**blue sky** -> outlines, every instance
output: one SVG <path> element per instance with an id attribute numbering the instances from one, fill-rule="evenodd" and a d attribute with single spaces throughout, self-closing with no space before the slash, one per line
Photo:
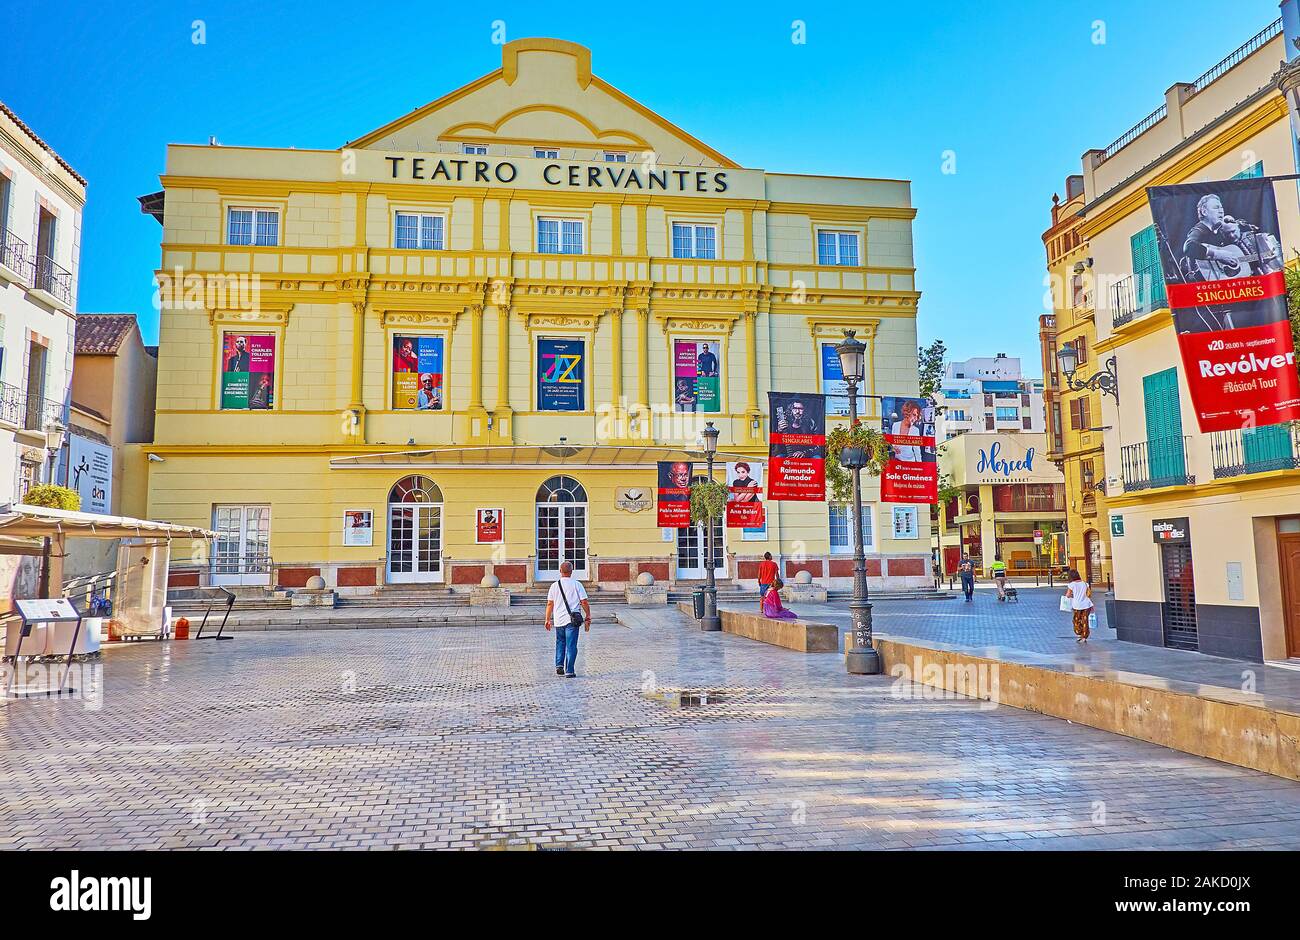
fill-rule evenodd
<path id="1" fill-rule="evenodd" d="M 167 142 L 181 142 L 334 148 L 500 66 L 500 49 L 492 43 L 493 20 L 503 20 L 507 39 L 542 35 L 577 41 L 593 49 L 593 72 L 747 167 L 800 173 L 912 179 L 922 342 L 941 336 L 955 358 L 1003 352 L 1024 357 L 1029 371 L 1040 371 L 1035 321 L 1043 306 L 1044 253 L 1040 238 L 1049 221 L 1050 200 L 1087 149 L 1104 146 L 1161 103 L 1167 86 L 1194 78 L 1278 16 L 1276 0 L 1105 2 L 963 2 L 826 4 L 761 0 L 740 4 L 377 4 L 332 1 L 45 2 L 9 4 L 0 45 L 0 97 L 88 180 L 80 306 L 83 312 L 137 311 L 148 342 L 158 335 L 150 275 L 159 262 L 160 227 L 138 211 L 137 195 L 157 190 Z M 806 43 L 791 42 L 793 21 L 806 23 Z M 191 42 L 194 20 L 205 21 L 206 43 Z M 943 173 L 944 152 L 956 153 L 956 174 Z M 1104 22 L 1105 43 L 1094 43 L 1095 21 Z"/>

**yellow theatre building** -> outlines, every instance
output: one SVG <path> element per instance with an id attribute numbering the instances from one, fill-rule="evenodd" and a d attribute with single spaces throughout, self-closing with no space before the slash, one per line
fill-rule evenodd
<path id="1" fill-rule="evenodd" d="M 333 151 L 172 144 L 159 192 L 141 202 L 163 224 L 160 282 L 161 319 L 155 440 L 141 459 L 151 516 L 209 526 L 221 533 L 212 557 L 174 574 L 172 584 L 234 584 L 292 589 L 318 575 L 345 594 L 410 584 L 469 588 L 487 577 L 518 590 L 555 578 L 564 559 L 586 580 L 618 590 L 644 572 L 671 583 L 705 577 L 702 531 L 659 528 L 655 514 L 656 461 L 691 460 L 702 475 L 701 432 L 709 420 L 720 430 L 718 465 L 745 460 L 760 474 L 767 452 L 767 391 L 835 392 L 839 374 L 831 349 L 849 327 L 867 344 L 866 394 L 916 394 L 916 292 L 908 182 L 785 174 L 743 167 L 593 75 L 589 50 L 557 39 L 523 39 L 504 45 L 501 68 Z M 845 505 L 769 502 L 763 528 L 719 530 L 718 577 L 752 584 L 762 553 L 772 551 L 788 577 L 805 570 L 832 587 L 851 583 L 852 525 L 864 527 L 873 588 L 928 586 L 929 548 L 918 507 L 882 505 L 873 480 L 861 521 Z M 847 413 L 842 395 L 829 400 L 827 413 Z M 867 398 L 867 420 L 880 421 L 877 403 Z"/>

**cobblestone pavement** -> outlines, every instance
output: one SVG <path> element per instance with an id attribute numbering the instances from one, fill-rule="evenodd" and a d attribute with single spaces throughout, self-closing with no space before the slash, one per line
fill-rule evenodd
<path id="1" fill-rule="evenodd" d="M 558 848 L 1161 848 L 1294 847 L 1300 843 L 1300 784 L 1018 710 L 953 699 L 882 677 L 849 677 L 838 654 L 802 655 L 727 635 L 706 635 L 672 610 L 630 615 L 630 627 L 600 624 L 582 638 L 577 680 L 554 676 L 552 636 L 535 626 L 261 633 L 221 643 L 138 644 L 106 651 L 103 707 L 94 711 L 75 701 L 15 700 L 0 708 L 0 848 L 498 847 L 512 843 Z M 709 704 L 674 706 L 642 693 L 649 685 L 710 691 Z"/>

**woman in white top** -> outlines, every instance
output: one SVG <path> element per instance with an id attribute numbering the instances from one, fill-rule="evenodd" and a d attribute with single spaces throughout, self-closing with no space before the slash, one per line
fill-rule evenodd
<path id="1" fill-rule="evenodd" d="M 1076 635 L 1076 642 L 1082 643 L 1087 642 L 1090 635 L 1089 619 L 1094 607 L 1091 597 L 1091 587 L 1080 575 L 1076 569 L 1070 569 L 1068 574 L 1070 580 L 1064 596 L 1070 599 L 1073 618 L 1073 628 Z"/>

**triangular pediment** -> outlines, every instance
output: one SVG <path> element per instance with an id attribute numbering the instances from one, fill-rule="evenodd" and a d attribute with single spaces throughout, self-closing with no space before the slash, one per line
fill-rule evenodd
<path id="1" fill-rule="evenodd" d="M 632 157 L 651 150 L 661 164 L 733 167 L 737 164 L 591 73 L 591 52 L 581 45 L 560 40 L 535 38 L 517 40 L 503 45 L 503 67 L 348 144 L 350 148 L 399 151 L 457 150 L 461 144 L 487 144 L 496 153 L 516 153 L 540 146 L 558 149 L 565 158 L 590 159 L 593 152 L 606 150 L 625 151 Z"/>

